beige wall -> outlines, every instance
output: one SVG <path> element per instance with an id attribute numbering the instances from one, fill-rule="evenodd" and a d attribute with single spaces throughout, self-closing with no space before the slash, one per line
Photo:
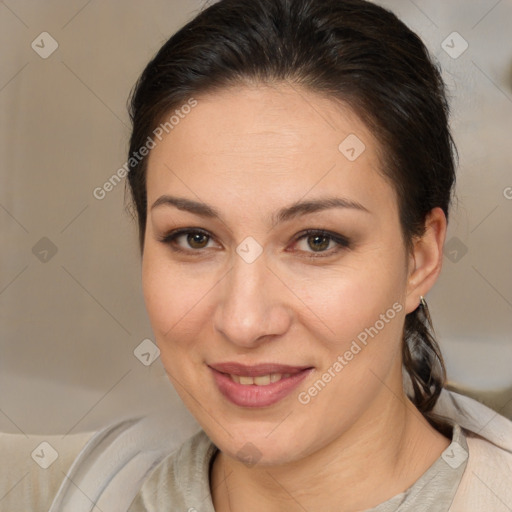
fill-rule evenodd
<path id="1" fill-rule="evenodd" d="M 135 347 L 152 335 L 141 296 L 139 260 L 135 227 L 124 207 L 124 182 L 99 201 L 92 195 L 125 161 L 129 124 L 126 108 L 128 94 L 143 66 L 165 40 L 199 8 L 202 2 L 169 0 L 137 1 L 7 1 L 0 4 L 0 151 L 1 156 L 0 201 L 0 431 L 12 432 L 63 433 L 94 429 L 119 416 L 170 404 L 180 417 L 192 422 L 167 382 L 159 359 L 146 368 L 133 354 Z M 428 299 L 452 378 L 468 385 L 483 388 L 498 388 L 512 385 L 512 269 L 512 45 L 512 1 L 504 0 L 492 9 L 494 2 L 388 0 L 379 3 L 391 7 L 424 38 L 442 66 L 453 100 L 453 126 L 461 157 L 458 184 L 459 204 L 453 215 L 448 236 L 449 246 L 442 277 Z M 468 49 L 455 60 L 442 49 L 442 42 L 455 30 L 469 43 Z M 30 46 L 35 39 L 40 53 L 51 49 L 49 38 L 35 38 L 46 31 L 58 42 L 58 49 L 45 60 Z M 449 42 L 453 52 L 461 48 L 461 41 Z"/>

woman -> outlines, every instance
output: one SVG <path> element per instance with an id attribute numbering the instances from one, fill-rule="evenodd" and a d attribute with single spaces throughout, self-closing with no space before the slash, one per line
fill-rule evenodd
<path id="1" fill-rule="evenodd" d="M 440 75 L 419 38 L 391 13 L 363 0 L 222 0 L 202 12 L 167 42 L 144 71 L 133 93 L 129 183 L 138 215 L 145 301 L 166 373 L 203 429 L 151 471 L 129 510 L 284 511 L 498 510 L 511 508 L 512 454 L 496 441 L 461 425 L 453 405 L 437 403 L 446 380 L 442 357 L 432 334 L 425 297 L 439 276 L 454 178 L 454 148 L 448 126 L 448 108 Z M 509 421 L 499 418 L 504 432 L 511 433 Z"/>

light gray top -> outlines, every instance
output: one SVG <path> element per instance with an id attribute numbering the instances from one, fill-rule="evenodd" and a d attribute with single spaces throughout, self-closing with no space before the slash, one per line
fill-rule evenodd
<path id="1" fill-rule="evenodd" d="M 166 408 L 142 417 L 125 419 L 107 426 L 95 433 L 81 450 L 66 474 L 58 487 L 59 480 L 37 466 L 33 479 L 26 478 L 20 483 L 16 463 L 22 460 L 25 465 L 27 450 L 13 448 L 14 452 L 5 449 L 6 436 L 0 436 L 0 453 L 7 456 L 6 465 L 11 471 L 4 471 L 4 478 L 0 478 L 0 509 L 9 511 L 42 509 L 31 504 L 44 504 L 43 488 L 48 499 L 55 495 L 49 512 L 92 512 L 99 510 L 114 512 L 126 512 L 132 504 L 132 512 L 154 510 L 193 512 L 192 505 L 199 512 L 205 512 L 210 495 L 207 475 L 202 473 L 204 465 L 200 460 L 193 463 L 194 456 L 211 461 L 215 450 L 206 436 L 198 435 L 195 441 L 188 441 L 186 432 L 195 433 L 200 425 L 181 424 L 172 409 Z M 453 488 L 456 492 L 449 512 L 512 512 L 512 421 L 474 399 L 444 388 L 432 412 L 461 428 L 468 448 L 466 454 L 462 439 L 446 451 L 444 460 L 456 469 L 464 462 L 465 456 L 469 454 L 462 478 Z M 173 500 L 163 490 L 174 477 L 186 500 L 179 505 L 176 493 Z M 414 486 L 407 492 L 397 498 L 406 502 L 400 510 L 411 509 L 410 501 L 413 497 Z M 167 466 L 167 473 L 158 465 L 169 458 L 169 454 L 175 454 L 175 461 Z M 161 486 L 156 475 L 152 481 L 150 475 L 156 469 L 162 480 Z M 198 491 L 189 482 L 203 482 Z M 184 441 L 188 447 L 188 457 L 185 447 L 179 450 Z M 443 494 L 437 488 L 435 498 Z M 137 506 L 133 500 L 139 492 Z M 54 467 L 64 454 L 60 453 Z M 452 436 L 457 439 L 456 431 Z"/>
<path id="2" fill-rule="evenodd" d="M 209 472 L 210 464 L 218 449 L 202 430 L 189 439 L 176 451 L 168 456 L 151 472 L 133 501 L 128 512 L 159 512 L 171 510 L 180 510 L 184 512 L 214 512 L 209 483 Z M 410 488 L 366 512 L 446 512 L 450 507 L 467 464 L 468 450 L 465 434 L 459 425 L 455 424 L 452 433 L 452 442 L 442 454 Z"/>

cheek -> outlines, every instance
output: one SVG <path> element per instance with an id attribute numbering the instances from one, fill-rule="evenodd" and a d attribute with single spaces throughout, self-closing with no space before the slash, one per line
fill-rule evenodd
<path id="1" fill-rule="evenodd" d="M 298 401 L 312 417 L 330 417 L 333 425 L 347 425 L 356 420 L 381 391 L 391 385 L 389 379 L 401 378 L 399 370 L 393 371 L 399 367 L 403 324 L 405 315 L 404 300 L 404 271 L 398 265 L 383 272 L 366 271 L 354 269 L 353 274 L 331 281 L 328 294 L 309 294 L 308 302 L 314 306 L 331 331 L 328 338 L 317 336 L 317 340 L 323 340 L 321 364 L 314 381 L 299 390 Z"/>
<path id="2" fill-rule="evenodd" d="M 343 366 L 350 364 L 351 369 L 348 373 L 355 371 L 354 377 L 359 377 L 363 369 L 373 368 L 377 374 L 383 374 L 395 358 L 400 347 L 404 313 L 403 300 L 400 293 L 390 281 L 377 283 L 373 280 L 368 282 L 357 280 L 340 283 L 336 289 L 333 285 L 331 296 L 322 303 L 320 298 L 312 298 L 312 303 L 317 307 L 324 322 L 328 325 L 330 333 L 327 342 L 323 337 L 327 358 L 322 361 L 328 368 L 340 356 L 346 356 L 342 362 Z"/>
<path id="3" fill-rule="evenodd" d="M 350 256 L 337 268 L 325 268 L 311 270 L 299 277 L 300 272 L 294 272 L 290 269 L 282 269 L 281 275 L 298 298 L 297 308 L 303 310 L 303 322 L 311 328 L 315 323 L 319 326 L 316 333 L 316 339 L 325 341 L 330 350 L 341 350 L 362 332 L 379 321 L 378 328 L 382 327 L 382 321 L 386 321 L 386 333 L 397 334 L 401 339 L 401 322 L 398 314 L 404 307 L 407 278 L 407 271 L 403 263 L 404 255 L 400 250 L 390 247 L 371 247 L 363 253 Z"/>
<path id="4" fill-rule="evenodd" d="M 194 338 L 193 334 L 190 330 L 201 325 L 198 316 L 205 315 L 205 308 L 208 291 L 211 287 L 205 278 L 197 275 L 195 277 L 178 265 L 174 265 L 157 249 L 148 247 L 144 254 L 142 265 L 142 284 L 145 303 L 152 327 L 161 351 L 164 352 L 178 348 L 180 343 L 189 345 Z"/>
<path id="5" fill-rule="evenodd" d="M 347 415 L 356 418 L 377 395 L 391 374 L 400 375 L 392 369 L 399 367 L 405 309 L 404 305 L 407 271 L 403 264 L 404 254 L 396 249 L 368 251 L 363 257 L 339 272 L 316 276 L 307 286 L 303 283 L 302 290 L 310 289 L 305 301 L 329 328 L 329 336 L 322 336 L 319 331 L 314 333 L 317 341 L 316 350 L 320 349 L 321 355 L 317 379 L 329 383 L 325 385 L 317 380 L 300 390 L 300 403 L 311 405 L 309 411 L 319 415 L 329 414 L 337 425 L 347 421 Z"/>

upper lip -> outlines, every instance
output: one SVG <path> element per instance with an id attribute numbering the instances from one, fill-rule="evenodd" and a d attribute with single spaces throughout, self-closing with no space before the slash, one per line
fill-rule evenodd
<path id="1" fill-rule="evenodd" d="M 234 375 L 255 377 L 274 373 L 287 374 L 295 374 L 306 369 L 311 368 L 311 366 L 295 366 L 272 363 L 262 363 L 254 365 L 247 365 L 234 362 L 224 362 L 222 363 L 209 364 L 210 367 L 222 373 L 230 374 Z"/>

